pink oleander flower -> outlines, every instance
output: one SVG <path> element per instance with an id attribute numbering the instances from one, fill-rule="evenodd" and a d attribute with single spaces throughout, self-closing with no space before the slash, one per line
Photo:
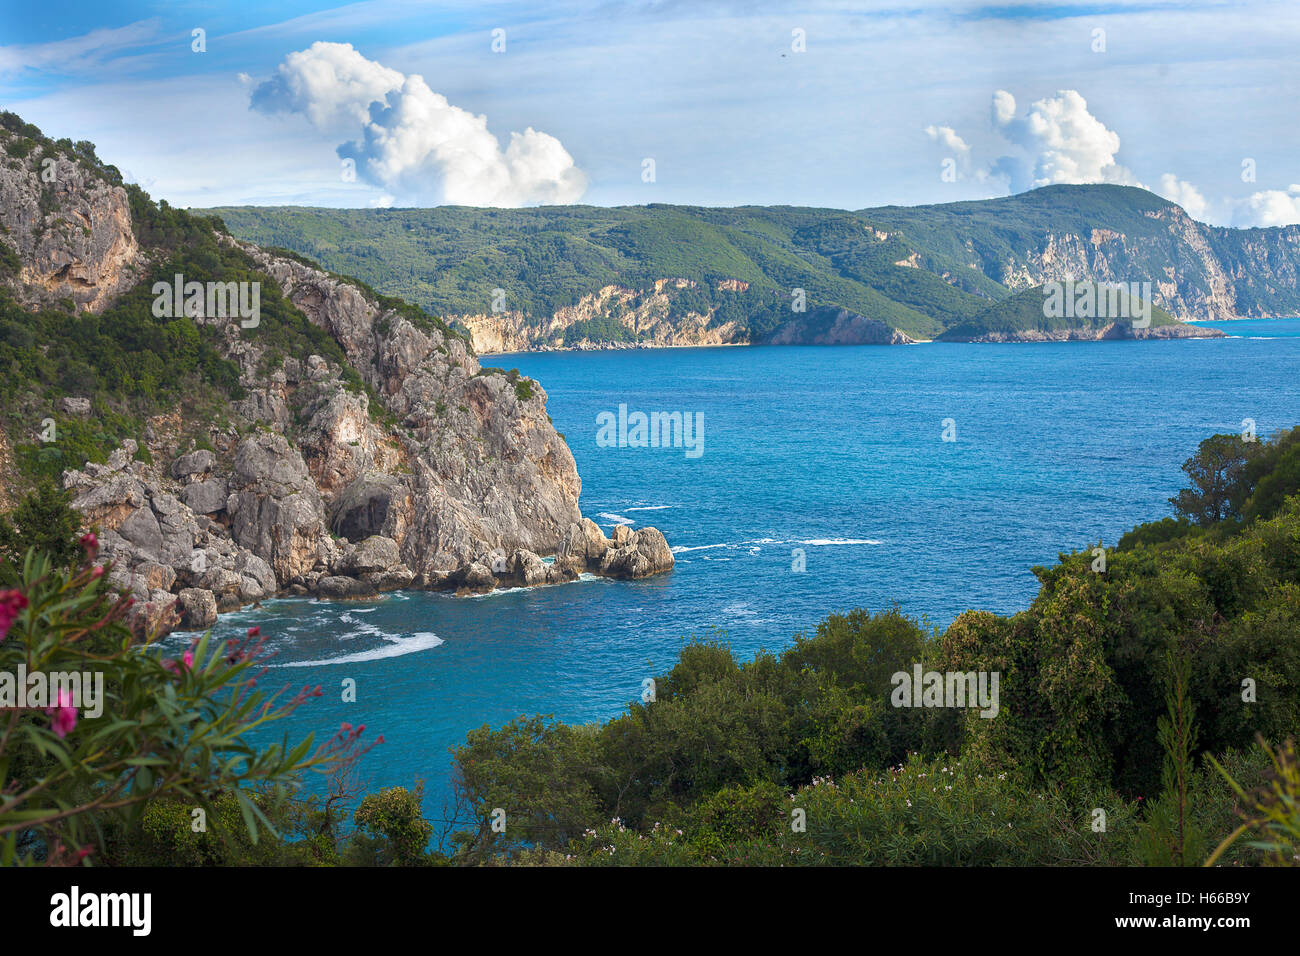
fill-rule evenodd
<path id="1" fill-rule="evenodd" d="M 80 542 L 81 546 L 92 556 L 97 552 L 99 545 L 96 534 L 89 532 L 81 537 Z"/>
<path id="2" fill-rule="evenodd" d="M 16 590 L 0 591 L 0 642 L 6 637 L 9 629 L 15 619 L 22 610 L 28 606 L 28 600 L 22 593 Z"/>
<path id="3" fill-rule="evenodd" d="M 74 705 L 71 691 L 61 688 L 58 693 L 58 701 L 57 706 L 44 709 L 46 714 L 53 716 L 52 729 L 61 740 L 75 727 L 77 720 L 77 709 Z"/>
<path id="4" fill-rule="evenodd" d="M 101 565 L 97 565 L 93 567 L 91 574 L 92 574 L 92 578 L 97 579 L 103 576 L 104 572 L 104 567 Z"/>
<path id="5" fill-rule="evenodd" d="M 194 654 L 192 649 L 184 652 L 182 656 L 182 661 L 183 665 L 187 670 L 192 668 L 194 659 Z"/>

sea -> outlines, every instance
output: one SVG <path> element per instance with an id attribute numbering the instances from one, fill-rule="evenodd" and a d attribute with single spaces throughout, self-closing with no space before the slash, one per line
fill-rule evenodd
<path id="1" fill-rule="evenodd" d="M 636 582 L 587 577 L 579 582 L 460 598 L 438 593 L 400 592 L 365 603 L 286 598 L 222 617 L 213 634 L 224 639 L 257 624 L 275 653 L 262 688 L 321 686 L 322 693 L 256 740 L 327 738 L 345 721 L 385 740 L 363 758 L 359 774 L 369 790 L 424 781 L 426 816 L 438 821 L 450 812 L 452 753 L 470 730 L 540 713 L 574 724 L 609 720 L 641 696 L 646 681 L 670 670 L 684 642 L 698 637 L 725 641 L 741 661 L 764 649 L 777 653 L 832 613 L 897 605 L 918 620 L 941 629 L 967 608 L 1010 614 L 1026 608 L 1038 590 L 1032 567 L 1054 563 L 1060 553 L 1111 545 L 1136 524 L 1170 515 L 1169 498 L 1185 485 L 1181 465 L 1210 434 L 1253 430 L 1262 437 L 1300 423 L 1300 322 L 1300 318 L 1204 323 L 1228 333 L 1224 339 L 1136 342 L 918 345 L 898 347 L 740 347 L 533 353 L 484 357 L 483 364 L 518 369 L 546 389 L 548 412 L 574 454 L 582 481 L 581 511 L 609 532 L 617 525 L 660 528 L 677 557 L 672 572 Z M 689 446 L 634 447 L 601 434 L 602 414 L 616 416 L 680 413 L 701 427 Z M 163 646 L 177 654 L 193 637 L 174 633 Z"/>

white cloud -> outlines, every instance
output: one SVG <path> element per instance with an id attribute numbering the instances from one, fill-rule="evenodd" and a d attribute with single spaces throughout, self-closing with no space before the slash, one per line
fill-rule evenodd
<path id="1" fill-rule="evenodd" d="M 953 128 L 945 126 L 939 127 L 932 125 L 925 129 L 926 134 L 931 138 L 953 152 L 962 157 L 969 156 L 970 147 L 956 132 Z"/>
<path id="2" fill-rule="evenodd" d="M 161 22 L 158 17 L 115 28 L 100 28 L 81 35 L 44 43 L 0 45 L 0 73 L 17 73 L 28 70 L 68 73 L 85 72 L 96 68 L 107 59 L 123 53 L 127 50 L 157 39 Z"/>
<path id="3" fill-rule="evenodd" d="M 992 113 L 994 126 L 999 128 L 1007 125 L 1015 118 L 1016 102 L 1014 96 L 1006 90 L 996 90 L 993 96 L 992 105 Z"/>
<path id="4" fill-rule="evenodd" d="M 1164 198 L 1179 205 L 1194 219 L 1205 221 L 1209 208 L 1209 204 L 1201 192 L 1192 184 L 1182 180 L 1170 173 L 1166 173 L 1161 176 L 1159 188 L 1155 191 Z"/>
<path id="5" fill-rule="evenodd" d="M 1257 192 L 1236 204 L 1233 214 L 1233 224 L 1241 227 L 1260 226 L 1278 226 L 1300 223 L 1300 184 L 1291 184 L 1287 190 L 1267 190 Z"/>
<path id="6" fill-rule="evenodd" d="M 315 42 L 310 48 L 288 55 L 271 78 L 252 92 L 251 108 L 264 113 L 292 112 L 303 115 L 317 128 L 330 133 L 359 133 L 359 137 L 338 147 L 339 156 L 355 160 L 359 176 L 399 198 L 418 204 L 433 202 L 486 206 L 515 206 L 533 203 L 560 204 L 577 201 L 586 189 L 586 177 L 557 138 L 529 127 L 522 133 L 512 132 L 506 149 L 488 129 L 486 118 L 450 104 L 446 98 L 430 89 L 420 74 L 407 75 L 364 57 L 349 44 Z"/>
<path id="7" fill-rule="evenodd" d="M 1061 90 L 1054 96 L 1034 101 L 1025 117 L 1014 118 L 1014 100 L 1003 90 L 994 94 L 994 117 L 1006 117 L 1000 125 L 1003 135 L 1026 151 L 1031 161 L 1031 186 L 1036 187 L 1054 184 L 1110 183 L 1136 185 L 1137 181 L 1130 171 L 1116 162 L 1121 138 L 1090 112 L 1083 96 L 1077 90 Z M 1008 106 L 1013 115 L 1007 116 Z"/>

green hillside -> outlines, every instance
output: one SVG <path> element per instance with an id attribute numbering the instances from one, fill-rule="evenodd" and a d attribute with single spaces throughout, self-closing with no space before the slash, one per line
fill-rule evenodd
<path id="1" fill-rule="evenodd" d="M 911 207 L 891 206 L 862 210 L 860 214 L 891 229 L 902 230 L 924 248 L 978 268 L 984 274 L 996 276 L 1001 265 L 1014 261 L 1037 239 L 1048 234 L 1089 236 L 1093 229 L 1101 228 L 1135 238 L 1156 239 L 1168 230 L 1153 214 L 1171 208 L 1174 204 L 1148 191 L 1132 187 L 1105 185 L 1054 185 L 1003 198 Z"/>
<path id="2" fill-rule="evenodd" d="M 1008 334 L 1027 331 L 1054 332 L 1072 329 L 1103 328 L 1116 321 L 1116 316 L 1138 316 L 1146 304 L 1121 292 L 1117 297 L 1119 311 L 1103 308 L 1096 310 L 1107 314 L 1089 316 L 1075 315 L 1055 315 L 1046 305 L 1050 302 L 1049 289 L 1045 286 L 1036 286 L 993 304 L 969 319 L 958 322 L 939 336 L 939 340 L 962 340 L 990 334 Z M 1108 302 L 1106 290 L 1094 282 L 1073 283 L 1075 294 L 1083 294 L 1084 289 L 1099 302 Z M 1177 320 L 1162 308 L 1152 305 L 1150 313 L 1150 328 L 1177 324 Z"/>
<path id="3" fill-rule="evenodd" d="M 231 207 L 214 209 L 234 234 L 258 243 L 292 249 L 335 271 L 356 275 L 385 293 L 401 296 L 441 315 L 480 314 L 491 311 L 494 288 L 505 289 L 505 308 L 542 319 L 611 283 L 640 289 L 661 278 L 694 279 L 703 298 L 682 298 L 673 305 L 682 311 L 730 303 L 716 287 L 719 280 L 736 278 L 751 285 L 737 314 L 767 312 L 774 297 L 788 304 L 793 289 L 804 289 L 809 310 L 825 304 L 846 307 L 923 338 L 932 336 L 954 321 L 972 314 L 1006 291 L 977 272 L 931 256 L 933 267 L 958 274 L 955 285 L 927 268 L 895 265 L 915 252 L 902 236 L 880 239 L 872 225 L 854 212 L 789 207 L 720 209 L 653 205 L 612 208 L 577 206 L 506 210 L 453 207 L 422 209 L 351 210 L 298 207 Z"/>
<path id="4" fill-rule="evenodd" d="M 1105 185 L 1061 185 L 1005 198 L 916 207 L 892 206 L 852 211 L 788 206 L 719 208 L 687 206 L 376 209 L 331 209 L 304 207 L 229 207 L 212 209 L 236 236 L 301 253 L 334 271 L 358 276 L 386 294 L 399 296 L 443 316 L 485 315 L 493 311 L 494 289 L 504 290 L 504 308 L 536 326 L 609 284 L 642 291 L 660 279 L 693 279 L 691 294 L 670 296 L 669 321 L 694 312 L 737 323 L 752 342 L 788 318 L 793 291 L 804 289 L 808 311 L 823 306 L 850 309 L 918 338 L 931 338 L 974 317 L 1018 288 L 1072 275 L 1110 281 L 1161 281 L 1157 302 L 1175 316 L 1201 318 L 1300 314 L 1300 228 L 1223 229 L 1196 224 L 1177 206 L 1143 189 Z M 749 285 L 743 293 L 718 287 L 727 278 Z M 629 335 L 610 326 L 605 341 Z"/>

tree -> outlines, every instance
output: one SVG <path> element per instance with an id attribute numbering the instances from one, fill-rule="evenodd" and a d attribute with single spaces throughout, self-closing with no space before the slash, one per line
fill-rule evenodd
<path id="1" fill-rule="evenodd" d="M 1201 525 L 1210 525 L 1229 518 L 1238 518 L 1251 489 L 1244 479 L 1248 463 L 1259 451 L 1261 443 L 1245 441 L 1241 436 L 1219 434 L 1201 441 L 1196 455 L 1184 462 L 1183 470 L 1191 480 L 1193 487 L 1180 491 L 1170 502 L 1177 514 Z"/>
<path id="2" fill-rule="evenodd" d="M 350 859 L 354 862 L 361 856 L 377 865 L 408 866 L 423 865 L 431 861 L 427 848 L 434 827 L 422 817 L 423 782 L 418 782 L 413 791 L 403 787 L 391 787 L 366 796 L 355 811 L 353 818 L 362 838 L 354 841 L 354 846 L 362 850 L 360 854 L 354 853 Z"/>
<path id="3" fill-rule="evenodd" d="M 51 481 L 43 481 L 28 493 L 9 514 L 0 515 L 0 559 L 11 571 L 18 566 L 23 555 L 30 549 L 46 554 L 58 568 L 69 568 L 76 564 L 83 554 L 79 543 L 81 515 L 69 505 L 69 493 L 59 490 Z"/>
<path id="4" fill-rule="evenodd" d="M 1157 736 L 1165 753 L 1162 771 L 1162 793 L 1149 807 L 1145 829 L 1140 839 L 1139 852 L 1145 864 L 1158 866 L 1193 866 L 1203 855 L 1206 835 L 1192 821 L 1191 814 L 1196 795 L 1193 786 L 1197 733 L 1195 722 L 1195 709 L 1188 692 L 1191 668 L 1188 650 L 1171 650 L 1166 657 L 1168 687 L 1166 699 L 1167 714 L 1157 720 Z"/>

